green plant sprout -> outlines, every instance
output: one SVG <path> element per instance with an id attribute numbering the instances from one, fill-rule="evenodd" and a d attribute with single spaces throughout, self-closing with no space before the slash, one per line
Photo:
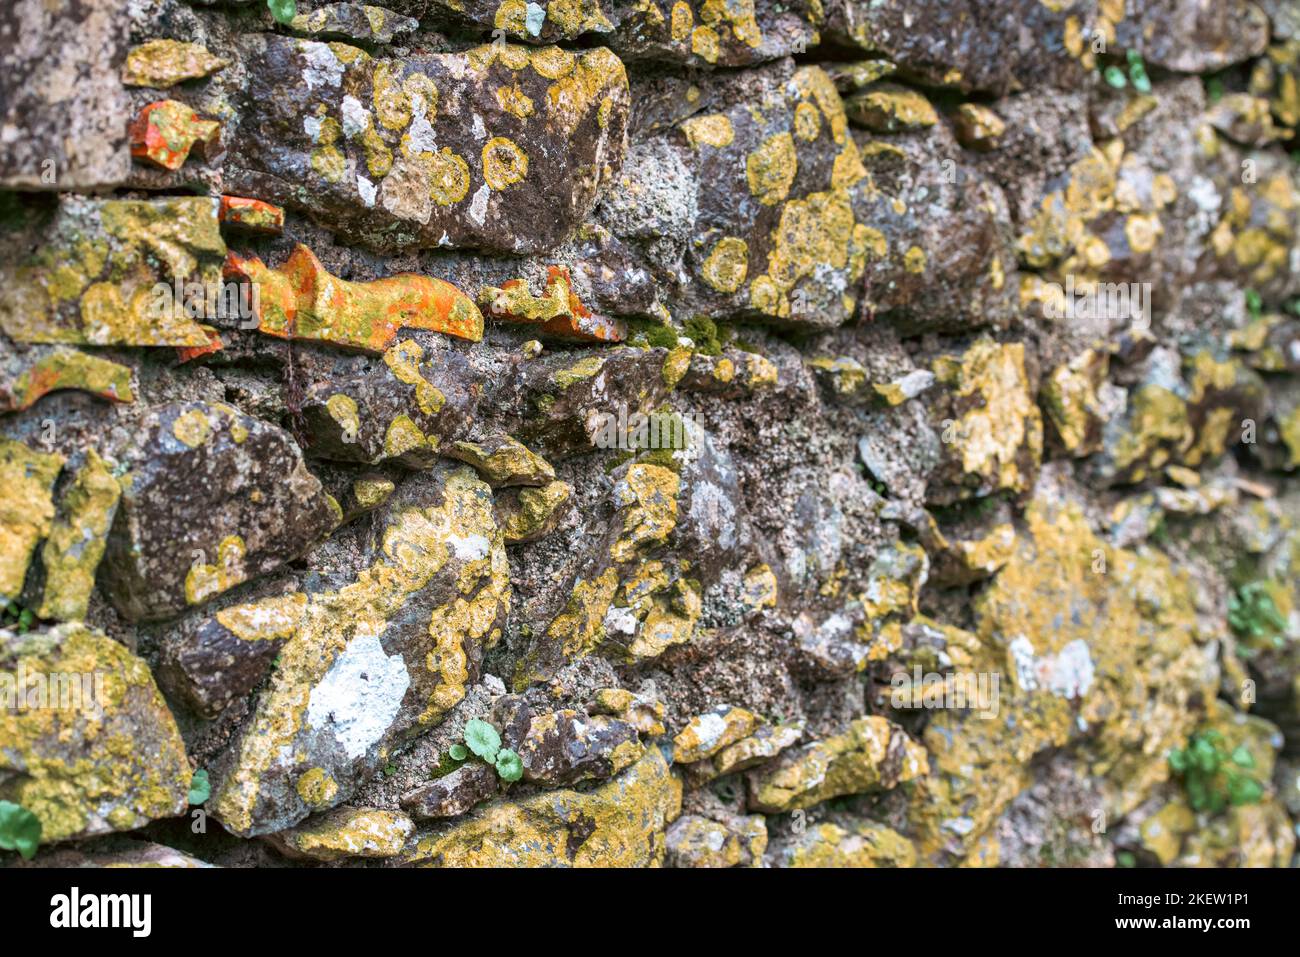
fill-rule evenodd
<path id="1" fill-rule="evenodd" d="M 464 744 L 458 743 L 451 746 L 448 752 L 454 761 L 464 761 L 472 753 L 494 768 L 502 781 L 513 782 L 522 779 L 523 769 L 522 762 L 517 753 L 511 749 L 501 747 L 500 735 L 493 725 L 480 719 L 473 719 L 466 723 L 464 734 Z"/>
<path id="2" fill-rule="evenodd" d="M 191 806 L 203 805 L 210 796 L 211 788 L 208 772 L 202 768 L 195 771 L 192 777 L 188 794 L 188 801 Z"/>
<path id="3" fill-rule="evenodd" d="M 1151 92 L 1152 86 L 1146 71 L 1144 62 L 1141 56 L 1136 50 L 1131 49 L 1127 51 L 1128 76 L 1134 87 L 1140 93 L 1147 94 Z"/>
<path id="4" fill-rule="evenodd" d="M 1252 319 L 1257 319 L 1261 316 L 1263 308 L 1262 298 L 1256 290 L 1252 289 L 1247 289 L 1245 293 L 1245 300 L 1247 310 Z"/>
<path id="5" fill-rule="evenodd" d="M 1131 83 L 1136 91 L 1143 94 L 1149 94 L 1152 89 L 1152 84 L 1146 71 L 1143 59 L 1136 50 L 1128 50 L 1126 55 L 1127 65 L 1127 72 L 1121 66 L 1112 64 L 1102 71 L 1102 77 L 1107 84 L 1116 89 L 1124 89 Z"/>
<path id="6" fill-rule="evenodd" d="M 295 0 L 267 0 L 267 5 L 273 17 L 279 24 L 289 25 L 297 13 Z"/>
<path id="7" fill-rule="evenodd" d="M 1245 772 L 1255 768 L 1254 758 L 1244 746 L 1238 746 L 1230 754 L 1225 750 L 1222 733 L 1213 729 L 1193 733 L 1186 748 L 1171 751 L 1168 758 L 1171 769 L 1182 778 L 1191 807 L 1195 810 L 1219 813 L 1228 806 L 1240 806 L 1259 802 L 1265 792 L 1260 782 Z"/>
<path id="8" fill-rule="evenodd" d="M 20 805 L 0 799 L 0 850 L 16 850 L 24 860 L 30 860 L 35 854 L 41 838 L 42 826 L 40 819 L 30 811 Z"/>
<path id="9" fill-rule="evenodd" d="M 1269 591 L 1269 583 L 1263 579 L 1245 584 L 1229 599 L 1228 620 L 1230 626 L 1236 634 L 1254 644 L 1265 643 L 1280 648 L 1284 643 L 1284 632 L 1287 624 Z"/>
<path id="10" fill-rule="evenodd" d="M 10 602 L 0 609 L 0 627 L 9 628 L 20 634 L 26 634 L 31 628 L 35 622 L 35 617 L 31 610 L 21 606 L 16 602 Z"/>

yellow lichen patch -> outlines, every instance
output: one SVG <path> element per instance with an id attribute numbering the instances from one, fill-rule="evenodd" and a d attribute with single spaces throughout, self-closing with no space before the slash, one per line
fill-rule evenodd
<path id="1" fill-rule="evenodd" d="M 392 480 L 381 477 L 362 477 L 353 482 L 352 489 L 354 498 L 359 506 L 364 509 L 372 509 L 382 504 L 392 495 L 396 487 Z"/>
<path id="2" fill-rule="evenodd" d="M 929 770 L 925 750 L 900 728 L 879 715 L 856 719 L 842 732 L 793 751 L 786 751 L 775 762 L 750 773 L 750 808 L 768 813 L 778 813 L 811 806 L 837 796 L 888 789 L 926 774 Z"/>
<path id="3" fill-rule="evenodd" d="M 300 592 L 279 596 L 273 596 L 249 603 L 231 606 L 218 612 L 216 616 L 217 621 L 232 634 L 243 641 L 261 641 L 293 638 L 302 621 L 308 598 Z"/>
<path id="4" fill-rule="evenodd" d="M 760 717 L 744 708 L 729 707 L 694 716 L 674 738 L 674 763 L 689 763 L 709 758 L 724 748 L 752 734 L 761 723 Z"/>
<path id="5" fill-rule="evenodd" d="M 964 147 L 979 150 L 989 150 L 997 147 L 1006 129 L 1006 124 L 994 111 L 983 105 L 972 103 L 965 103 L 958 107 L 954 115 L 954 125 L 958 139 Z"/>
<path id="6" fill-rule="evenodd" d="M 701 276 L 708 285 L 720 292 L 728 294 L 736 292 L 744 283 L 748 270 L 748 245 L 744 240 L 734 237 L 724 237 L 715 244 L 701 266 Z"/>
<path id="7" fill-rule="evenodd" d="M 1068 256 L 1087 235 L 1087 224 L 1114 207 L 1119 160 L 1094 147 L 1089 154 L 1074 163 L 1067 172 L 1067 183 L 1063 188 L 1054 190 L 1042 199 L 1040 206 L 1017 241 L 1017 247 L 1022 259 L 1031 267 L 1042 268 Z"/>
<path id="8" fill-rule="evenodd" d="M 524 180 L 528 171 L 528 156 L 517 144 L 505 137 L 493 137 L 484 146 L 481 154 L 483 175 L 486 182 L 493 190 L 503 190 Z"/>
<path id="9" fill-rule="evenodd" d="M 342 393 L 335 393 L 327 398 L 325 406 L 329 415 L 340 428 L 345 439 L 350 436 L 354 439 L 360 434 L 360 421 L 358 405 L 352 397 Z"/>
<path id="10" fill-rule="evenodd" d="M 904 253 L 903 260 L 903 264 L 906 271 L 915 274 L 922 274 L 925 270 L 927 259 L 925 252 L 919 246 L 912 246 Z"/>
<path id="11" fill-rule="evenodd" d="M 544 485 L 555 480 L 555 470 L 546 460 L 509 435 L 495 435 L 482 442 L 455 441 L 443 453 L 472 465 L 494 487 L 513 485 Z"/>
<path id="12" fill-rule="evenodd" d="M 426 415 L 436 415 L 442 408 L 445 403 L 445 394 L 426 380 L 420 371 L 420 364 L 424 357 L 424 349 L 415 340 L 411 339 L 397 343 L 383 354 L 383 359 L 395 379 L 414 387 L 417 406 Z"/>
<path id="13" fill-rule="evenodd" d="M 570 71 L 561 76 L 546 90 L 550 121 L 555 124 L 557 134 L 563 138 L 572 135 L 583 118 L 590 114 L 592 104 L 597 104 L 611 94 L 626 97 L 627 77 L 621 60 L 608 49 L 598 48 L 579 55 Z M 533 67 L 539 71 L 536 56 L 533 53 Z"/>
<path id="14" fill-rule="evenodd" d="M 856 868 L 915 867 L 917 855 L 913 843 L 894 830 L 875 822 L 861 822 L 848 830 L 833 823 L 825 823 L 809 828 L 780 849 L 777 859 L 778 866 L 794 868 Z"/>
<path id="15" fill-rule="evenodd" d="M 797 160 L 794 142 L 789 132 L 775 134 L 767 139 L 746 158 L 746 174 L 750 192 L 764 205 L 774 205 L 786 199 L 797 172 Z"/>
<path id="16" fill-rule="evenodd" d="M 351 858 L 388 858 L 398 855 L 415 829 L 411 819 L 401 812 L 372 808 L 343 808 L 312 819 L 306 824 L 281 832 L 274 837 L 275 844 L 292 856 L 324 861 L 333 861 Z"/>
<path id="17" fill-rule="evenodd" d="M 156 686 L 148 666 L 119 642 L 81 624 L 67 624 L 42 632 L 0 639 L 0 682 L 24 703 L 0 708 L 0 798 L 26 807 L 42 822 L 41 842 L 48 843 L 138 828 L 154 820 L 182 814 L 192 771 L 173 717 Z"/>
<path id="18" fill-rule="evenodd" d="M 748 606 L 754 609 L 775 608 L 778 600 L 777 578 L 768 564 L 760 564 L 750 569 L 745 575 L 743 581 L 743 599 Z"/>
<path id="19" fill-rule="evenodd" d="M 675 42 L 684 42 L 690 37 L 694 26 L 694 14 L 689 4 L 682 0 L 676 0 L 671 9 L 670 35 Z"/>
<path id="20" fill-rule="evenodd" d="M 215 560 L 211 565 L 197 560 L 187 573 L 185 583 L 185 594 L 188 605 L 199 604 L 246 580 L 247 574 L 244 563 L 247 547 L 239 535 L 229 535 L 219 543 Z"/>
<path id="21" fill-rule="evenodd" d="M 172 433 L 175 438 L 190 448 L 195 448 L 206 443 L 212 433 L 212 425 L 203 409 L 191 409 L 176 417 L 172 425 Z"/>
<path id="22" fill-rule="evenodd" d="M 958 405 L 969 410 L 944 427 L 962 473 L 979 481 L 979 487 L 985 490 L 1025 490 L 1032 480 L 1032 471 L 1042 458 L 1042 419 L 1031 394 L 1025 364 L 1025 351 L 1022 343 L 1001 344 L 984 337 L 958 358 L 942 357 L 934 362 L 933 370 L 941 383 L 952 388 Z"/>
<path id="23" fill-rule="evenodd" d="M 661 864 L 665 849 L 663 831 L 680 812 L 681 792 L 661 753 L 650 747 L 639 761 L 611 781 L 589 791 L 553 790 L 517 801 L 498 801 L 479 809 L 448 826 L 438 827 L 418 837 L 413 848 L 402 857 L 403 863 L 438 867 L 516 867 L 553 866 L 594 867 L 643 867 Z"/>
<path id="24" fill-rule="evenodd" d="M 78 470 L 64 495 L 58 516 L 51 529 L 42 551 L 45 579 L 42 601 L 37 611 L 39 618 L 67 621 L 83 619 L 94 587 L 96 570 L 103 555 L 109 530 L 123 489 L 109 464 L 93 449 L 87 449 L 85 464 Z"/>
<path id="25" fill-rule="evenodd" d="M 871 244 L 868 228 L 855 223 L 849 196 L 842 189 L 828 192 L 813 193 L 802 199 L 786 202 L 773 232 L 766 274 L 756 277 L 750 284 L 750 303 L 754 308 L 773 316 L 789 316 L 789 293 L 801 279 L 812 275 L 820 268 L 849 269 L 849 281 L 856 281 L 864 268 Z"/>
<path id="26" fill-rule="evenodd" d="M 11 410 L 27 409 L 47 393 L 64 389 L 75 389 L 85 391 L 113 401 L 126 402 L 135 401 L 131 385 L 131 370 L 126 366 L 76 350 L 60 348 L 42 357 L 18 377 L 12 388 L 13 400 L 6 407 Z M 4 395 L 0 391 L 0 412 L 6 409 Z"/>
<path id="27" fill-rule="evenodd" d="M 711 64 L 716 63 L 721 52 L 721 42 L 717 31 L 710 27 L 702 25 L 694 28 L 691 32 L 691 52 L 702 59 Z"/>
<path id="28" fill-rule="evenodd" d="M 925 96 L 913 90 L 875 90 L 854 95 L 845 104 L 846 114 L 856 122 L 874 131 L 888 133 L 932 127 L 938 122 L 938 114 Z"/>
<path id="29" fill-rule="evenodd" d="M 618 576 L 614 569 L 608 568 L 592 581 L 578 580 L 564 610 L 553 619 L 547 629 L 547 637 L 558 642 L 565 657 L 574 658 L 589 654 L 599 643 L 604 633 L 603 623 L 618 586 Z"/>
<path id="30" fill-rule="evenodd" d="M 729 118 L 724 114 L 710 114 L 687 118 L 680 125 L 692 147 L 698 148 L 702 145 L 718 149 L 727 148 L 734 140 L 734 128 Z"/>
<path id="31" fill-rule="evenodd" d="M 430 189 L 430 197 L 438 206 L 448 206 L 462 201 L 468 193 L 470 182 L 470 175 L 468 165 L 462 157 L 454 153 L 448 147 L 443 147 L 439 152 L 431 154 L 427 159 Z"/>
<path id="32" fill-rule="evenodd" d="M 794 129 L 794 134 L 798 139 L 808 142 L 815 140 L 820 133 L 821 127 L 821 116 L 819 110 L 813 103 L 801 102 L 795 108 L 793 125 Z"/>
<path id="33" fill-rule="evenodd" d="M 134 47 L 128 53 L 122 69 L 122 83 L 127 86 L 166 88 L 185 81 L 205 77 L 226 67 L 229 61 L 215 56 L 200 44 L 167 39 L 154 39 Z"/>
<path id="34" fill-rule="evenodd" d="M 555 481 L 539 488 L 524 488 L 518 494 L 512 507 L 500 504 L 499 522 L 503 529 L 504 539 L 507 544 L 529 541 L 542 536 L 553 527 L 560 516 L 560 510 L 572 499 L 573 489 L 567 482 Z"/>
<path id="35" fill-rule="evenodd" d="M 532 99 L 525 95 L 517 82 L 510 86 L 502 86 L 498 87 L 495 94 L 499 105 L 503 111 L 522 119 L 527 119 L 534 111 L 534 105 Z"/>
<path id="36" fill-rule="evenodd" d="M 63 456 L 36 452 L 22 443 L 0 436 L 0 486 L 5 492 L 0 498 L 0 599 L 14 600 L 19 597 L 35 546 L 49 533 L 55 512 L 53 501 L 53 486 L 64 464 Z"/>
<path id="37" fill-rule="evenodd" d="M 678 512 L 677 499 L 680 481 L 676 473 L 661 466 L 642 463 L 635 463 L 628 467 L 625 477 L 615 485 L 614 498 L 623 515 L 623 532 L 610 550 L 611 558 L 619 563 L 633 560 L 642 546 L 665 541 L 676 525 Z"/>
<path id="38" fill-rule="evenodd" d="M 603 33 L 611 31 L 615 28 L 601 9 L 599 0 L 549 0 L 546 9 L 546 22 L 556 25 L 565 38 L 575 38 L 584 33 L 593 32 Z"/>
<path id="39" fill-rule="evenodd" d="M 322 808 L 328 806 L 337 793 L 338 789 L 337 783 L 332 776 L 322 768 L 317 767 L 311 769 L 300 776 L 297 781 L 295 787 L 298 794 L 304 803 L 313 808 Z"/>
<path id="40" fill-rule="evenodd" d="M 1110 358 L 1105 351 L 1088 349 L 1052 371 L 1042 389 L 1043 405 L 1063 447 L 1074 456 L 1083 456 L 1099 450 L 1101 446 L 1101 429 L 1109 417 L 1101 401 L 1099 393 L 1107 378 Z"/>
<path id="41" fill-rule="evenodd" d="M 395 417 L 389 424 L 386 430 L 384 440 L 384 455 L 390 458 L 398 458 L 412 452 L 435 451 L 437 446 L 437 437 L 426 436 L 409 416 L 402 414 Z"/>

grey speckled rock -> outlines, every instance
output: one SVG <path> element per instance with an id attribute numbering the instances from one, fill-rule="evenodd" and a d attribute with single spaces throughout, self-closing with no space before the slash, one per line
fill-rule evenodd
<path id="1" fill-rule="evenodd" d="M 226 406 L 200 403 L 175 403 L 152 410 L 142 421 L 133 444 L 131 468 L 101 571 L 118 610 L 133 621 L 171 617 L 240 583 L 261 576 L 301 553 L 334 526 L 338 514 L 302 461 L 301 453 L 286 431 Z"/>

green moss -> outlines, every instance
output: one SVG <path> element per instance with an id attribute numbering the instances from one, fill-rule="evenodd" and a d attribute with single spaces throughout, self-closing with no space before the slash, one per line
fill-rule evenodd
<path id="1" fill-rule="evenodd" d="M 650 347 L 659 347 L 671 349 L 677 345 L 678 333 L 670 326 L 647 320 L 631 320 L 630 325 L 629 343 L 635 345 L 644 345 Z"/>
<path id="2" fill-rule="evenodd" d="M 1253 646 L 1267 646 L 1282 647 L 1286 622 L 1271 593 L 1272 584 L 1264 579 L 1243 584 L 1229 600 L 1228 623 L 1239 637 Z"/>
<path id="3" fill-rule="evenodd" d="M 713 320 L 705 316 L 693 316 L 684 322 L 684 332 L 695 343 L 695 351 L 705 356 L 716 356 L 721 354 L 723 342 L 716 324 Z"/>
<path id="4" fill-rule="evenodd" d="M 1245 746 L 1238 746 L 1230 754 L 1225 748 L 1222 733 L 1212 728 L 1192 734 L 1186 748 L 1173 750 L 1169 756 L 1170 768 L 1182 779 L 1191 807 L 1197 811 L 1219 813 L 1228 807 L 1258 803 L 1264 794 L 1264 786 L 1249 773 L 1257 764 Z"/>

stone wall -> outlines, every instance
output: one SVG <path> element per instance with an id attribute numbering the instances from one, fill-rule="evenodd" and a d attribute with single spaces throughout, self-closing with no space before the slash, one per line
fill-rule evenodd
<path id="1" fill-rule="evenodd" d="M 543 866 L 1290 865 L 1300 813 L 1300 482 L 1300 15 L 1291 0 L 503 0 L 390 0 L 390 6 L 163 0 L 15 0 L 0 12 L 0 859 L 46 864 Z"/>

